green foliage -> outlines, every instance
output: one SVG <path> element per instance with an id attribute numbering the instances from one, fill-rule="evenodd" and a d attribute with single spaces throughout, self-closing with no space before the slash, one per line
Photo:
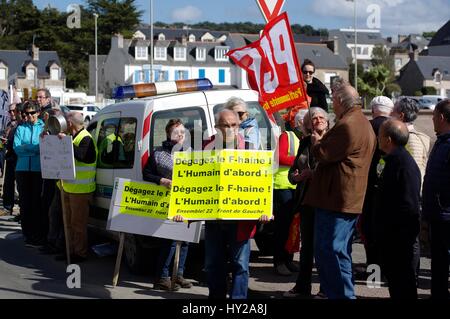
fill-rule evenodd
<path id="1" fill-rule="evenodd" d="M 195 29 L 206 29 L 216 31 L 222 31 L 239 33 L 243 33 L 258 34 L 265 26 L 265 24 L 258 24 L 250 22 L 220 23 L 216 23 L 208 21 L 201 22 L 193 24 L 187 24 L 178 22 L 170 24 L 164 23 L 159 21 L 153 24 L 155 27 L 172 28 L 181 28 L 185 26 Z M 306 25 L 292 24 L 292 32 L 296 34 L 301 34 L 313 36 L 328 36 L 328 30 L 324 29 L 314 29 L 311 25 Z"/>
<path id="2" fill-rule="evenodd" d="M 435 87 L 434 87 L 426 86 L 428 87 L 423 87 L 421 90 L 422 94 L 425 95 L 436 95 L 437 93 L 437 91 Z"/>
<path id="3" fill-rule="evenodd" d="M 58 10 L 49 6 L 40 11 L 34 4 L 32 0 L 0 0 L 0 49 L 25 50 L 29 48 L 33 42 L 42 50 L 56 51 L 61 59 L 62 66 L 66 75 L 66 87 L 88 88 L 88 77 L 89 55 L 95 53 L 94 22 L 93 13 L 98 13 L 98 54 L 105 54 L 109 52 L 111 38 L 112 34 L 119 32 L 127 36 L 131 36 L 139 22 L 142 12 L 137 10 L 134 0 L 87 0 L 87 8 L 81 6 L 81 29 L 71 29 L 67 27 L 67 19 L 70 14 Z"/>
<path id="4" fill-rule="evenodd" d="M 355 79 L 354 75 L 354 71 L 355 65 L 353 62 L 349 67 L 349 81 L 352 86 L 355 86 L 354 79 Z M 358 78 L 362 78 L 364 72 L 362 64 L 358 63 L 357 76 Z"/>
<path id="5" fill-rule="evenodd" d="M 431 31 L 429 32 L 423 32 L 422 36 L 426 38 L 430 38 L 434 37 L 435 33 L 436 35 L 436 31 Z"/>
<path id="6" fill-rule="evenodd" d="M 416 91 L 414 92 L 414 96 L 423 96 L 423 93 L 419 90 L 420 91 Z"/>
<path id="7" fill-rule="evenodd" d="M 358 76 L 358 90 L 361 95 L 367 97 L 365 98 L 371 99 L 376 96 L 386 95 L 386 89 L 390 82 L 390 70 L 385 66 L 380 64 L 374 66 L 364 73 L 360 79 Z"/>

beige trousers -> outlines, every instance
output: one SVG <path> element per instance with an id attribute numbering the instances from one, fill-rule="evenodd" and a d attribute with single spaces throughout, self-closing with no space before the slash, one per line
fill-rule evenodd
<path id="1" fill-rule="evenodd" d="M 66 216 L 67 228 L 69 234 L 70 246 L 70 254 L 77 255 L 83 257 L 87 257 L 88 253 L 88 249 L 87 226 L 89 214 L 89 207 L 93 199 L 93 193 L 81 194 L 75 194 L 64 192 L 64 196 L 63 203 Z"/>

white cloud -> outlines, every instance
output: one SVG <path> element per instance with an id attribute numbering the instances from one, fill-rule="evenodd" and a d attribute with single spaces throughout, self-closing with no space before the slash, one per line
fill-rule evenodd
<path id="1" fill-rule="evenodd" d="M 172 19 L 176 22 L 192 22 L 197 20 L 202 17 L 202 12 L 199 8 L 189 5 L 188 6 L 181 8 L 175 9 L 172 13 Z"/>
<path id="2" fill-rule="evenodd" d="M 357 6 L 358 28 L 366 28 L 366 21 L 370 13 L 365 12 L 369 5 L 376 4 L 380 6 L 381 12 L 381 31 L 385 34 L 400 34 L 420 33 L 427 31 L 436 31 L 449 20 L 450 2 L 447 0 L 429 0 L 425 1 L 421 0 L 356 0 Z M 311 11 L 320 16 L 337 18 L 342 21 L 342 27 L 346 27 L 353 26 L 354 3 L 346 0 L 314 0 L 311 5 Z"/>

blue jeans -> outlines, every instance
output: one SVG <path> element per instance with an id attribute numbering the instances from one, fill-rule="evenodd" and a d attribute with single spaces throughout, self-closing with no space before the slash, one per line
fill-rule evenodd
<path id="1" fill-rule="evenodd" d="M 329 299 L 355 299 L 352 269 L 352 261 L 351 257 L 352 247 L 352 239 L 355 228 L 357 218 L 357 214 L 350 214 L 335 212 L 317 208 L 315 215 L 314 248 L 316 263 L 319 273 L 320 283 L 322 289 Z"/>
<path id="2" fill-rule="evenodd" d="M 177 241 L 169 240 L 170 239 L 165 239 L 162 246 L 160 250 L 159 256 L 157 264 L 157 278 L 166 278 L 170 277 L 170 265 L 176 250 L 176 245 Z M 183 276 L 188 250 L 188 242 L 182 242 L 181 244 L 179 264 L 177 276 Z"/>
<path id="3" fill-rule="evenodd" d="M 221 222 L 206 222 L 205 229 L 205 266 L 209 291 L 209 299 L 225 299 L 227 294 L 227 275 L 230 270 L 227 263 L 229 258 L 231 266 L 232 277 L 232 287 L 230 293 L 230 299 L 246 299 L 247 295 L 249 274 L 250 240 L 237 241 L 237 222 L 227 221 Z"/>

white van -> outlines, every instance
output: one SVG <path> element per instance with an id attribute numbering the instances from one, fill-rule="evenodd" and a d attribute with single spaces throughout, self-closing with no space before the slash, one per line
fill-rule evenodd
<path id="1" fill-rule="evenodd" d="M 261 139 L 261 149 L 274 150 L 278 135 L 275 124 L 269 118 L 258 102 L 258 92 L 250 90 L 209 90 L 212 85 L 203 86 L 203 90 L 198 90 L 195 80 L 176 81 L 179 88 L 183 86 L 182 91 L 192 90 L 189 92 L 159 95 L 131 100 L 107 106 L 99 111 L 92 119 L 87 129 L 96 141 L 99 149 L 96 178 L 97 186 L 93 208 L 90 215 L 90 225 L 105 230 L 113 187 L 113 182 L 116 177 L 128 178 L 139 181 L 143 179 L 142 170 L 148 159 L 149 151 L 160 145 L 166 138 L 165 127 L 169 119 L 178 118 L 182 121 L 192 137 L 204 135 L 205 139 L 215 134 L 214 123 L 214 115 L 230 97 L 239 97 L 248 102 L 248 110 L 251 116 L 256 118 L 260 128 L 263 132 Z M 139 273 L 148 269 L 152 254 L 148 250 L 157 245 L 158 239 L 150 237 L 127 234 L 125 242 L 125 259 L 132 272 Z M 135 88 L 138 93 L 143 89 L 141 83 L 140 87 L 134 88 L 130 86 L 120 88 L 115 91 L 120 97 L 133 97 Z M 175 84 L 148 84 L 150 90 L 157 88 L 166 93 L 168 85 L 176 88 Z M 193 149 L 201 150 L 202 144 L 192 140 Z M 121 143 L 112 143 L 119 139 Z M 199 82 L 202 86 L 205 82 Z"/>

